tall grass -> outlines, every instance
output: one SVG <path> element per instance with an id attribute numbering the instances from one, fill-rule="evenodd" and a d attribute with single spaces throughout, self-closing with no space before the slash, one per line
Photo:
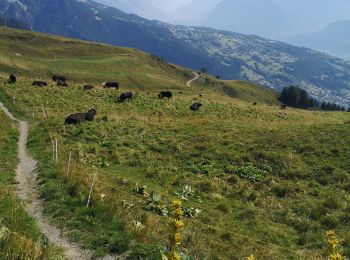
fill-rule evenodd
<path id="1" fill-rule="evenodd" d="M 19 259 L 41 260 L 48 259 L 47 249 L 39 243 L 33 241 L 33 240 L 14 232 L 11 232 L 7 227 L 3 226 L 0 221 L 0 259 L 12 260 Z"/>

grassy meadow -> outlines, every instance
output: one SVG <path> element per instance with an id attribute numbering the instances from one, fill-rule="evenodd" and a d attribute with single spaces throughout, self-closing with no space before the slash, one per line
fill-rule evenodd
<path id="1" fill-rule="evenodd" d="M 9 57 L 6 72 L 15 71 L 20 76 L 16 85 L 0 84 L 0 98 L 13 111 L 30 121 L 31 125 L 28 145 L 31 153 L 39 162 L 38 170 L 41 178 L 41 195 L 44 201 L 45 213 L 56 225 L 69 231 L 70 240 L 81 243 L 85 248 L 94 249 L 98 257 L 112 252 L 126 259 L 161 259 L 160 251 L 168 242 L 168 226 L 171 201 L 175 199 L 183 200 L 186 217 L 182 251 L 194 259 L 241 259 L 252 254 L 258 259 L 326 259 L 328 248 L 324 233 L 329 230 L 337 230 L 343 255 L 350 256 L 350 160 L 350 113 L 307 111 L 289 108 L 285 110 L 280 109 L 274 92 L 241 81 L 223 81 L 204 76 L 188 88 L 186 82 L 191 76 L 191 72 L 134 50 L 70 41 L 68 50 L 64 39 L 34 34 L 42 40 L 23 45 L 16 37 L 32 38 L 34 33 L 14 31 L 13 44 L 0 45 L 0 57 Z M 72 113 L 86 111 L 91 108 L 98 109 L 95 121 L 75 126 L 64 126 L 64 118 Z M 88 92 L 82 89 L 83 83 L 100 82 L 113 76 L 122 83 L 119 91 L 98 88 Z M 47 78 L 53 72 L 68 75 L 72 80 L 70 88 L 58 88 Z M 116 103 L 117 94 L 130 89 L 136 94 L 132 102 Z M 157 90 L 173 90 L 174 100 L 164 101 L 156 98 Z M 96 177 L 91 207 L 87 208 L 86 203 L 92 178 L 95 173 Z M 58 140 L 58 164 L 52 157 L 51 137 Z M 49 81 L 49 86 L 42 88 L 31 86 L 31 80 L 39 78 Z M 196 100 L 204 104 L 199 112 L 191 112 L 188 107 Z M 67 58 L 59 63 L 49 55 L 49 49 Z M 94 61 L 91 53 L 104 53 L 109 50 L 113 55 L 101 60 L 99 54 Z M 115 60 L 119 53 L 129 53 L 133 58 L 126 58 L 118 64 Z M 7 51 L 17 43 L 21 57 Z M 13 34 L 10 30 L 0 41 L 8 43 Z M 70 150 L 72 154 L 72 164 L 67 175 L 67 164 Z M 108 60 L 113 60 L 113 66 L 101 67 Z M 43 117 L 42 106 L 49 118 Z M 32 48 L 44 51 L 36 54 Z M 2 83 L 7 75 L 1 73 Z M 79 50 L 86 49 L 86 56 Z M 129 63 L 136 59 L 140 63 Z"/>

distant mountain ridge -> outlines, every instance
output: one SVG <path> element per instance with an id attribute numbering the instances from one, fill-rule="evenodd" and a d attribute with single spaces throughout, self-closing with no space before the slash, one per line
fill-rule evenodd
<path id="1" fill-rule="evenodd" d="M 346 19 L 350 19 L 350 1 L 346 0 L 295 0 L 291 1 L 271 0 L 223 0 L 215 6 L 207 16 L 203 17 L 201 24 L 219 29 L 234 31 L 246 34 L 252 34 L 277 40 L 286 40 L 288 37 L 296 34 L 307 33 L 320 30 L 330 23 Z"/>
<path id="2" fill-rule="evenodd" d="M 15 18 L 25 22 L 36 31 L 67 36 L 92 41 L 137 48 L 147 52 L 156 54 L 171 62 L 195 69 L 205 66 L 208 72 L 226 79 L 241 79 L 250 81 L 279 90 L 288 85 L 297 85 L 305 89 L 316 98 L 346 105 L 350 102 L 350 63 L 319 52 L 253 36 L 249 36 L 231 32 L 199 27 L 177 26 L 157 21 L 150 21 L 137 16 L 124 13 L 117 9 L 109 7 L 87 0 L 0 0 L 0 12 L 5 13 L 8 18 Z"/>
<path id="3" fill-rule="evenodd" d="M 350 60 L 350 20 L 349 20 L 332 23 L 322 30 L 317 32 L 306 34 L 298 35 L 292 38 L 291 37 L 291 41 L 298 45 L 304 46 L 329 53 Z"/>
<path id="4" fill-rule="evenodd" d="M 165 18 L 165 14 L 160 10 L 153 5 L 152 1 L 148 0 L 100 0 L 96 1 L 96 2 L 104 4 L 108 6 L 115 7 L 116 7 L 124 12 L 139 15 L 144 17 L 148 19 L 160 19 Z"/>

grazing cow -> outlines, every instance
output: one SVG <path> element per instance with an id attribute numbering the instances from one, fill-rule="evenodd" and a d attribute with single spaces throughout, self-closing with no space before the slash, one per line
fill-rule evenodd
<path id="1" fill-rule="evenodd" d="M 8 81 L 6 81 L 10 84 L 15 84 L 17 80 L 16 76 L 14 74 L 10 74 L 9 77 Z"/>
<path id="2" fill-rule="evenodd" d="M 198 111 L 202 105 L 202 104 L 197 102 L 193 104 L 192 104 L 190 108 L 192 111 Z"/>
<path id="3" fill-rule="evenodd" d="M 119 84 L 118 82 L 114 82 L 110 81 L 112 82 L 106 82 L 102 83 L 102 86 L 105 88 L 114 88 L 119 89 Z"/>
<path id="4" fill-rule="evenodd" d="M 159 99 L 163 99 L 167 98 L 168 99 L 172 99 L 173 95 L 172 96 L 172 92 L 168 91 L 163 91 L 159 93 L 158 96 Z"/>
<path id="5" fill-rule="evenodd" d="M 132 92 L 124 92 L 126 93 L 122 93 L 118 99 L 118 102 L 122 103 L 120 102 L 131 101 L 133 97 L 133 96 Z"/>
<path id="6" fill-rule="evenodd" d="M 58 80 L 57 82 L 57 86 L 68 87 L 68 84 L 64 81 L 62 81 Z"/>
<path id="7" fill-rule="evenodd" d="M 53 75 L 52 78 L 52 80 L 56 82 L 56 81 L 60 81 L 65 82 L 67 80 L 65 76 Z"/>
<path id="8" fill-rule="evenodd" d="M 40 87 L 47 86 L 47 83 L 44 81 L 33 81 L 32 86 L 39 86 Z"/>
<path id="9" fill-rule="evenodd" d="M 74 124 L 75 125 L 85 121 L 93 121 L 95 116 L 97 112 L 96 109 L 91 109 L 86 113 L 79 113 L 73 114 L 69 116 L 65 119 L 65 123 L 66 125 L 70 125 Z"/>
<path id="10" fill-rule="evenodd" d="M 83 89 L 84 87 L 84 91 L 85 89 L 87 91 L 95 89 L 94 88 L 94 86 L 90 85 L 84 85 Z"/>
<path id="11" fill-rule="evenodd" d="M 280 108 L 282 109 L 286 109 L 287 107 L 285 104 L 281 104 Z"/>

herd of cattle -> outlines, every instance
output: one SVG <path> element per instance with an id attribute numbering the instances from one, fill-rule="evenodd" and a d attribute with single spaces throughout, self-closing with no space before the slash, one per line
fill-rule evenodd
<path id="1" fill-rule="evenodd" d="M 97 112 L 96 109 L 91 109 L 85 113 L 79 113 L 73 114 L 69 116 L 65 119 L 65 124 L 72 124 L 76 125 L 84 121 L 93 121 L 95 116 Z M 52 81 L 55 82 L 57 86 L 64 87 L 68 87 L 67 78 L 64 76 L 56 75 L 52 75 Z M 131 101 L 133 98 L 133 92 L 124 92 L 117 98 L 117 102 L 121 103 L 127 101 Z M 111 88 L 119 89 L 119 83 L 114 81 L 110 81 L 102 83 L 102 87 L 104 88 L 113 89 Z M 171 91 L 161 91 L 158 95 L 158 99 L 172 99 L 173 95 Z M 41 87 L 48 86 L 47 82 L 38 80 L 32 82 L 32 86 L 36 86 Z M 17 78 L 14 74 L 10 74 L 7 83 L 10 84 L 14 84 L 17 82 Z M 190 110 L 194 111 L 198 111 L 202 105 L 201 103 L 197 102 L 190 106 Z M 83 88 L 86 92 L 94 89 L 94 85 L 84 85 Z"/>

